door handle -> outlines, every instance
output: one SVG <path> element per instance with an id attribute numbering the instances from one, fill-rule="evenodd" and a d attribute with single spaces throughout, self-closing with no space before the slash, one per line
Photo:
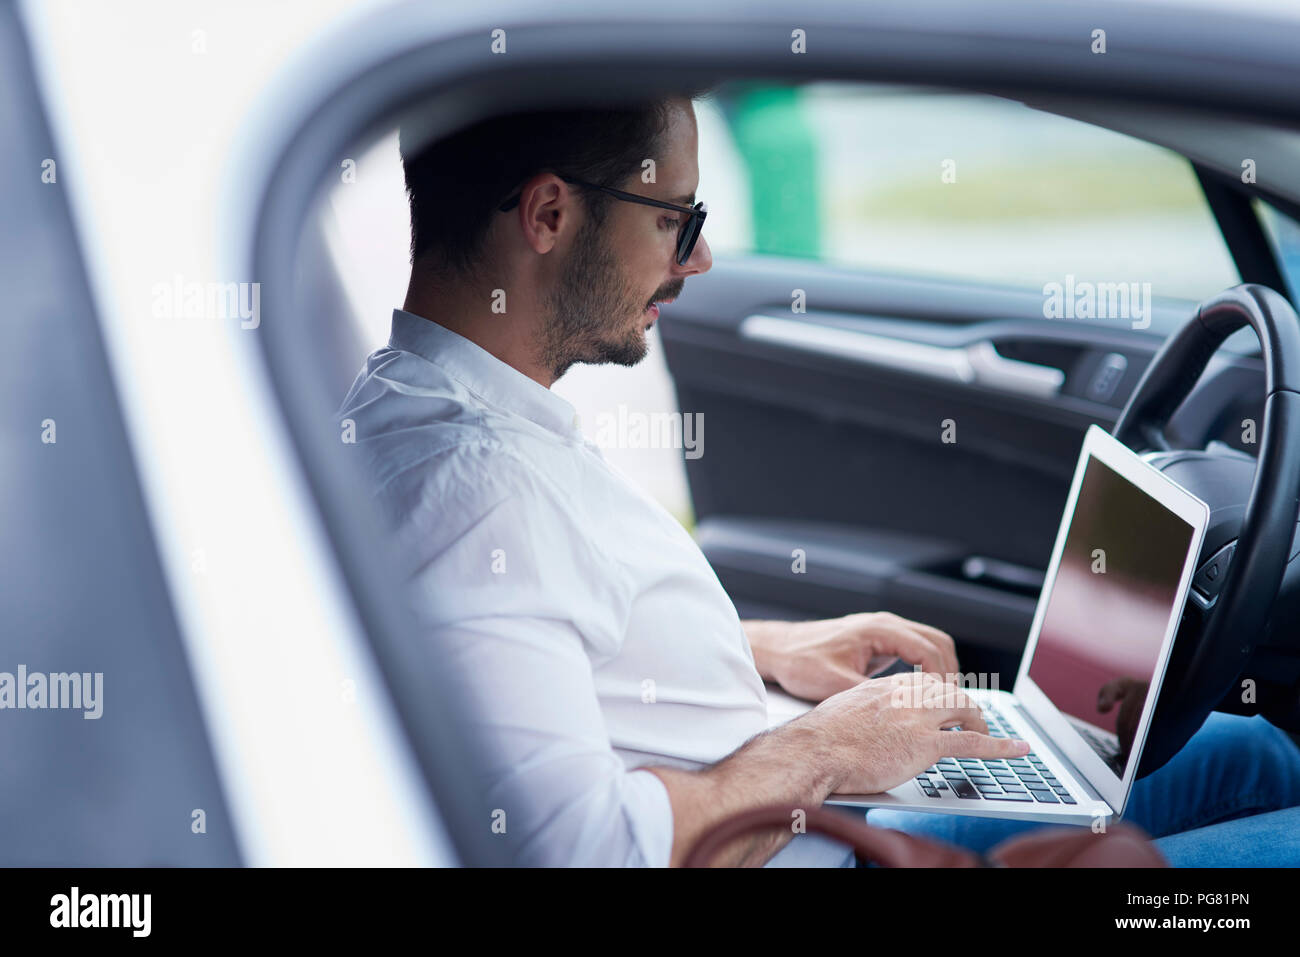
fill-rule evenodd
<path id="1" fill-rule="evenodd" d="M 752 314 L 741 322 L 739 332 L 742 338 L 785 348 L 831 356 L 864 364 L 953 383 L 980 386 L 1000 391 L 1043 398 L 1056 397 L 1065 380 L 1065 373 L 1059 368 L 1005 358 L 990 340 L 983 340 L 960 347 L 942 347 L 815 322 Z"/>
<path id="2" fill-rule="evenodd" d="M 975 373 L 975 382 L 986 387 L 1035 396 L 1050 397 L 1057 395 L 1065 380 L 1065 372 L 1055 367 L 1006 358 L 999 354 L 991 341 L 983 340 L 967 346 L 964 350 Z"/>

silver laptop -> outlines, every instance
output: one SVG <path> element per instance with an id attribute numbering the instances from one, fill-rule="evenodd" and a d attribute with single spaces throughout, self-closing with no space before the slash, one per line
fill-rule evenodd
<path id="1" fill-rule="evenodd" d="M 826 803 L 1083 824 L 1123 816 L 1210 515 L 1207 506 L 1095 425 L 1088 430 L 1015 684 L 1010 692 L 987 687 L 963 688 L 983 709 L 993 735 L 1025 739 L 1033 750 L 1024 758 L 989 761 L 945 759 L 904 784 L 879 794 L 834 794 Z M 966 675 L 963 685 L 981 685 Z"/>

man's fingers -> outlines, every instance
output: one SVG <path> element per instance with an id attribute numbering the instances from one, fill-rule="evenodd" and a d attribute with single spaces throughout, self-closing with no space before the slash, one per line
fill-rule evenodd
<path id="1" fill-rule="evenodd" d="M 938 648 L 943 658 L 943 674 L 954 674 L 959 673 L 959 667 L 954 640 L 945 632 L 932 626 L 919 622 L 907 620 L 909 625 Z"/>
<path id="2" fill-rule="evenodd" d="M 1029 743 L 1020 739 L 996 738 L 970 730 L 940 732 L 939 748 L 941 757 L 992 759 L 1022 756 L 1030 752 Z"/>
<path id="3" fill-rule="evenodd" d="M 1098 698 L 1098 710 L 1103 713 L 1108 712 L 1115 703 L 1123 697 L 1125 689 L 1122 679 L 1115 679 L 1106 683 L 1099 689 Z"/>
<path id="4" fill-rule="evenodd" d="M 979 708 L 970 704 L 959 704 L 958 701 L 964 699 L 967 703 L 970 700 L 963 695 L 961 699 L 946 697 L 938 698 L 935 703 L 930 706 L 935 708 L 937 714 L 945 724 L 958 723 L 965 731 L 974 731 L 987 736 L 988 728 Z"/>
<path id="5" fill-rule="evenodd" d="M 886 626 L 882 637 L 877 641 L 876 650 L 897 655 L 912 664 L 921 666 L 923 671 L 939 674 L 954 673 L 947 663 L 947 659 L 941 648 L 932 640 L 913 628 L 910 623 L 900 619 L 898 622 L 889 622 Z M 955 655 L 952 659 L 952 668 L 955 668 Z"/>
<path id="6" fill-rule="evenodd" d="M 869 676 L 874 675 L 891 667 L 900 660 L 896 655 L 888 654 L 880 654 L 869 659 L 866 669 L 865 674 Z"/>
<path id="7" fill-rule="evenodd" d="M 949 676 L 958 674 L 958 663 L 954 643 L 951 637 L 937 628 L 887 613 L 875 621 L 876 632 L 875 653 L 896 655 L 928 672 Z"/>
<path id="8" fill-rule="evenodd" d="M 976 702 L 957 686 L 949 683 L 940 683 L 926 688 L 922 695 L 923 706 L 930 708 L 939 709 L 952 714 L 960 714 L 963 720 L 969 717 L 980 722 L 980 726 L 986 729 L 980 708 Z"/>
<path id="9" fill-rule="evenodd" d="M 862 674 L 856 671 L 852 668 L 846 665 L 838 663 L 830 663 L 830 671 L 833 676 L 844 682 L 844 689 L 852 688 L 861 683 L 868 680 L 868 676 Z"/>
<path id="10" fill-rule="evenodd" d="M 910 672 L 899 672 L 882 679 L 890 681 L 894 685 L 917 685 L 923 687 L 941 683 L 943 679 L 936 673 L 925 671 L 912 671 Z"/>

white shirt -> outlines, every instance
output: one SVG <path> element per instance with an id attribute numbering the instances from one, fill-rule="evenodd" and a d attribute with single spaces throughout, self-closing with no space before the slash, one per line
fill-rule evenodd
<path id="1" fill-rule="evenodd" d="M 638 767 L 664 765 L 694 769 L 716 762 L 768 727 L 766 693 L 736 611 L 695 541 L 668 512 L 610 465 L 581 431 L 574 409 L 567 401 L 458 334 L 413 314 L 395 309 L 389 345 L 371 354 L 337 415 L 355 422 L 356 445 L 406 560 L 410 601 L 431 642 L 471 679 L 482 739 L 491 742 L 485 787 L 523 851 L 521 865 L 668 865 L 674 824 L 667 792 L 658 777 Z M 818 835 L 799 835 L 768 863 L 777 866 L 849 866 L 851 853 Z"/>

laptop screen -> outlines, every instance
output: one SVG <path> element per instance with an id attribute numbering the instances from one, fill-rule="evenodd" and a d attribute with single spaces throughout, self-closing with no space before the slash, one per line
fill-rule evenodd
<path id="1" fill-rule="evenodd" d="M 1125 775 L 1134 738 L 1174 608 L 1195 529 L 1189 523 L 1094 456 L 1089 455 L 1028 673 L 1034 682 L 1120 779 Z"/>

